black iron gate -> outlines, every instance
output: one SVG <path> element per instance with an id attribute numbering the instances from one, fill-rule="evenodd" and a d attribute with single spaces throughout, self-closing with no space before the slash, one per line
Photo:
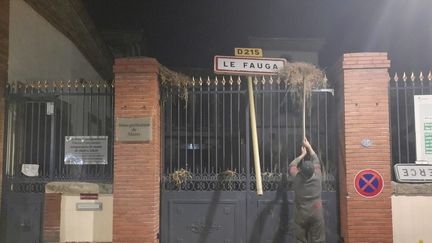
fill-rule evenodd
<path id="1" fill-rule="evenodd" d="M 1 234 L 0 241 L 17 243 L 42 242 L 43 209 L 46 183 L 54 181 L 63 181 L 112 182 L 113 168 L 112 150 L 113 126 L 113 85 L 103 82 L 70 81 L 68 82 L 59 82 L 13 83 L 7 86 L 4 164 L 3 173 Z M 108 164 L 85 164 L 73 165 L 65 163 L 65 136 L 108 136 Z"/>
<path id="2" fill-rule="evenodd" d="M 164 113 L 164 165 L 162 177 L 161 228 L 161 238 L 163 243 L 206 243 L 221 242 L 225 243 L 256 242 L 293 242 L 293 193 L 290 189 L 292 179 L 287 176 L 289 162 L 297 156 L 300 148 L 302 124 L 299 106 L 290 98 L 292 93 L 288 84 L 271 78 L 254 79 L 256 114 L 264 195 L 258 197 L 255 192 L 255 177 L 252 162 L 247 91 L 245 82 L 238 78 L 226 78 L 212 80 L 192 80 L 189 87 L 163 87 Z M 307 135 L 321 159 L 324 170 L 323 201 L 327 230 L 327 242 L 338 242 L 338 212 L 336 186 L 336 167 L 334 125 L 332 111 L 334 99 L 330 93 L 313 92 L 307 106 Z"/>

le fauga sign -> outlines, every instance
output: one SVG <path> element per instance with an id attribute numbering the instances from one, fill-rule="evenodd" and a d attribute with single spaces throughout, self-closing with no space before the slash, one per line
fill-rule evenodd
<path id="1" fill-rule="evenodd" d="M 150 117 L 145 117 L 143 118 L 117 118 L 116 123 L 116 141 L 129 142 L 150 142 L 152 137 L 152 121 Z"/>

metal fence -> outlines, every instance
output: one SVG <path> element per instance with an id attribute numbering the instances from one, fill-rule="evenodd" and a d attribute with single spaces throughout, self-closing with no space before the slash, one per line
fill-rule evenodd
<path id="1" fill-rule="evenodd" d="M 192 80 L 186 90 L 178 86 L 164 88 L 164 160 L 163 177 L 165 190 L 195 190 L 199 191 L 218 190 L 254 190 L 255 185 L 254 172 L 250 162 L 252 157 L 246 79 L 239 77 L 218 77 Z M 292 91 L 288 83 L 272 78 L 254 78 L 254 87 L 259 149 L 264 190 L 276 190 L 286 178 L 288 164 L 299 154 L 302 136 L 302 116 L 299 107 L 291 98 Z M 336 189 L 336 171 L 334 124 L 331 108 L 334 102 L 333 96 L 328 93 L 313 92 L 307 106 L 307 136 L 320 157 L 325 171 L 325 188 L 330 191 Z"/>
<path id="2" fill-rule="evenodd" d="M 393 164 L 402 163 L 414 163 L 416 159 L 415 122 L 414 117 L 414 95 L 432 95 L 432 75 L 431 71 L 427 76 L 421 72 L 417 74 L 413 73 L 410 76 L 405 73 L 395 73 L 389 83 L 389 97 L 391 132 L 391 142 L 392 160 Z"/>
<path id="3" fill-rule="evenodd" d="M 12 181 L 38 181 L 42 182 L 67 180 L 72 181 L 111 181 L 113 173 L 113 98 L 114 86 L 106 82 L 72 81 L 60 82 L 36 82 L 28 83 L 12 82 L 7 87 L 7 115 L 5 165 L 5 176 Z M 65 138 L 68 136 L 107 136 L 107 164 L 69 164 L 65 162 Z M 38 166 L 36 176 L 26 176 L 23 172 L 29 164 Z"/>

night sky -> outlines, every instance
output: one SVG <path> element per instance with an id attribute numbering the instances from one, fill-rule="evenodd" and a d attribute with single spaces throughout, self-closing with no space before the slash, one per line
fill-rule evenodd
<path id="1" fill-rule="evenodd" d="M 325 68 L 330 66 L 345 52 L 382 51 L 389 52 L 393 70 L 402 71 L 423 71 L 431 69 L 432 60 L 432 0 L 426 0 L 121 0 L 84 0 L 90 14 L 99 30 L 144 30 L 149 41 L 150 55 L 158 59 L 162 64 L 172 67 L 191 67 L 212 68 L 213 55 L 233 55 L 233 47 L 248 47 L 248 37 L 320 37 L 326 39 L 326 43 L 320 54 L 320 65 Z"/>

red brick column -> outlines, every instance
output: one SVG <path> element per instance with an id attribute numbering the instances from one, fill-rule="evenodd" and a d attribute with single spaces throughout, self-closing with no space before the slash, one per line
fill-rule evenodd
<path id="1" fill-rule="evenodd" d="M 160 177 L 161 144 L 160 139 L 160 98 L 158 78 L 158 62 L 151 58 L 123 58 L 115 60 L 114 70 L 115 76 L 115 118 L 133 118 L 152 117 L 152 137 L 151 142 L 127 142 L 115 141 L 114 150 L 114 169 L 113 196 L 114 200 L 113 219 L 113 242 L 148 243 L 158 242 L 157 237 L 159 230 Z"/>
<path id="2" fill-rule="evenodd" d="M 391 165 L 388 96 L 388 87 L 389 77 L 388 70 L 390 63 L 386 53 L 353 53 L 344 55 L 339 67 L 339 83 L 336 84 L 338 109 L 338 114 L 340 142 L 339 170 L 340 178 L 340 191 L 341 233 L 346 242 L 352 243 L 367 242 L 373 243 L 380 242 L 392 242 L 391 179 Z M 384 189 L 380 194 L 374 197 L 363 197 L 355 190 L 354 179 L 358 172 L 364 169 L 372 169 L 378 171 L 384 178 Z M 362 146 L 361 141 L 368 138 L 373 144 L 368 147 Z"/>
<path id="3" fill-rule="evenodd" d="M 8 43 L 9 37 L 9 14 L 10 10 L 9 6 L 10 2 L 9 0 L 0 0 L 0 201 L 1 203 L 2 187 L 2 177 L 3 173 L 2 171 L 3 167 L 4 133 L 4 125 L 5 103 L 5 96 L 4 98 L 5 91 L 5 87 L 8 77 L 8 65 L 9 47 Z"/>

